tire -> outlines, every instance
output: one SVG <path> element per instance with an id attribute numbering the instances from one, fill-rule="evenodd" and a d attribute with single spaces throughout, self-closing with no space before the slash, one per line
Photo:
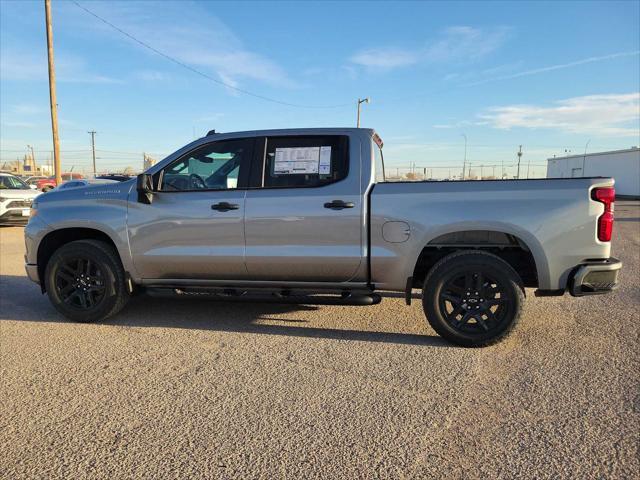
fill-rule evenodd
<path id="1" fill-rule="evenodd" d="M 487 252 L 466 250 L 453 253 L 443 258 L 434 265 L 426 277 L 423 290 L 423 308 L 428 321 L 434 330 L 446 340 L 465 347 L 481 347 L 493 344 L 504 338 L 513 330 L 523 313 L 524 301 L 524 290 L 522 280 L 513 268 L 501 258 Z"/>
<path id="2" fill-rule="evenodd" d="M 125 280 L 125 273 L 119 258 L 113 248 L 105 242 L 94 240 L 80 240 L 66 244 L 54 252 L 45 268 L 45 287 L 49 298 L 54 307 L 65 317 L 78 322 L 90 322 L 104 320 L 114 315 L 124 307 L 129 298 Z"/>
<path id="3" fill-rule="evenodd" d="M 43 194 L 44 193 L 45 193 L 53 189 L 53 187 L 49 186 L 47 186 L 42 189 Z"/>

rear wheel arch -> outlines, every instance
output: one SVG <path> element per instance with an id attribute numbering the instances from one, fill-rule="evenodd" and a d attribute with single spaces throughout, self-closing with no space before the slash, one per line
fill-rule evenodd
<path id="1" fill-rule="evenodd" d="M 431 269 L 443 258 L 458 251 L 479 251 L 493 254 L 505 261 L 516 271 L 521 278 L 524 286 L 529 287 L 538 287 L 540 278 L 540 263 L 536 260 L 536 256 L 528 243 L 518 236 L 503 231 L 493 230 L 460 230 L 441 235 L 429 241 L 420 252 L 414 266 L 412 278 L 412 286 L 416 288 L 422 288 L 423 283 Z"/>
<path id="2" fill-rule="evenodd" d="M 45 291 L 45 284 L 44 279 L 46 267 L 53 254 L 61 247 L 71 242 L 79 240 L 96 240 L 104 243 L 113 249 L 121 264 L 123 263 L 115 243 L 111 237 L 103 231 L 91 228 L 77 227 L 73 227 L 55 230 L 47 234 L 39 243 L 37 257 L 38 273 L 42 290 Z"/>

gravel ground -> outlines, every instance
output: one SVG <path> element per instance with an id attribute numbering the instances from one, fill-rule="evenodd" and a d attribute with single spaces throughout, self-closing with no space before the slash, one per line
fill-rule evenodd
<path id="1" fill-rule="evenodd" d="M 116 317 L 102 324 L 73 324 L 59 316 L 24 274 L 22 228 L 0 228 L 0 370 L 2 379 L 0 413 L 0 478 L 431 478 L 639 478 L 640 404 L 638 339 L 640 320 L 640 202 L 617 202 L 614 255 L 623 260 L 622 287 L 612 295 L 583 298 L 535 298 L 529 290 L 527 311 L 519 327 L 506 341 L 486 349 L 462 349 L 442 342 L 426 324 L 419 300 L 407 308 L 400 295 L 389 294 L 378 307 L 317 307 L 165 300 L 137 297 Z"/>

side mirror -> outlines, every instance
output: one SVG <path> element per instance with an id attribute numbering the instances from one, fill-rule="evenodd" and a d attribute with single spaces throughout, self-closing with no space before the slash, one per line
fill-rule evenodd
<path id="1" fill-rule="evenodd" d="M 33 190 L 37 190 L 37 185 L 33 184 L 31 184 L 30 183 L 29 188 Z"/>
<path id="2" fill-rule="evenodd" d="M 137 182 L 138 202 L 146 204 L 151 204 L 153 199 L 153 177 L 149 174 L 144 173 L 137 176 Z"/>

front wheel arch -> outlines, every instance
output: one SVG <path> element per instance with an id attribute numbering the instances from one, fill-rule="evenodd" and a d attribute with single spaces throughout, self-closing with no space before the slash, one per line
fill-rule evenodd
<path id="1" fill-rule="evenodd" d="M 37 258 L 38 272 L 42 293 L 46 292 L 46 286 L 44 280 L 44 276 L 47 264 L 56 250 L 69 243 L 78 240 L 98 240 L 108 245 L 113 249 L 122 265 L 122 260 L 119 255 L 116 245 L 109 235 L 99 230 L 90 228 L 64 228 L 62 229 L 54 230 L 43 237 L 38 246 Z"/>
<path id="2" fill-rule="evenodd" d="M 119 312 L 126 304 L 130 296 L 126 286 L 126 276 L 120 260 L 114 248 L 101 240 L 78 240 L 65 244 L 54 252 L 45 269 L 44 280 L 49 298 L 55 309 L 70 320 L 81 322 L 88 322 L 104 320 Z"/>

